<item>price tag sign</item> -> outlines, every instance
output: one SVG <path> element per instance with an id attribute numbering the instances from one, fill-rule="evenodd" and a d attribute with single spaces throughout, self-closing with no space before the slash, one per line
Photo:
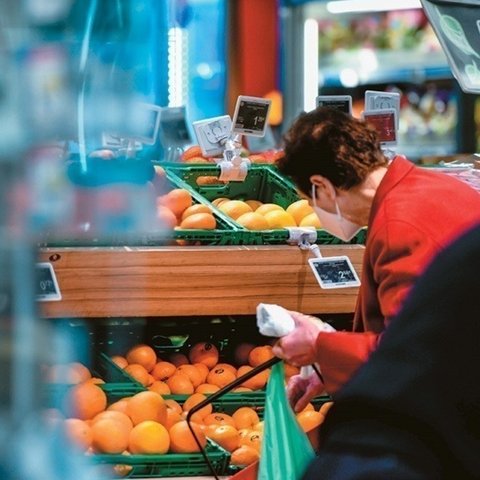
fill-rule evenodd
<path id="1" fill-rule="evenodd" d="M 61 300 L 61 294 L 52 264 L 48 263 L 37 263 L 35 268 L 36 272 L 36 297 L 37 301 L 56 301 Z"/>
<path id="2" fill-rule="evenodd" d="M 329 257 L 313 258 L 309 259 L 309 263 L 316 278 L 319 283 L 321 288 L 328 289 L 355 287 L 360 286 L 360 281 L 356 272 L 350 260 L 347 256 L 335 256 L 333 257 Z"/>

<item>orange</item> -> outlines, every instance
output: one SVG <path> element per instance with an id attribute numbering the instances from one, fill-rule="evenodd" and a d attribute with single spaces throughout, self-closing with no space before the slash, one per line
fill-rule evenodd
<path id="1" fill-rule="evenodd" d="M 287 379 L 292 376 L 295 375 L 299 374 L 300 370 L 299 368 L 294 366 L 287 363 L 284 363 L 284 366 L 285 376 Z"/>
<path id="2" fill-rule="evenodd" d="M 218 362 L 218 350 L 216 346 L 212 343 L 206 342 L 195 343 L 188 353 L 188 357 L 191 363 L 202 363 L 209 368 L 213 368 Z"/>
<path id="3" fill-rule="evenodd" d="M 172 399 L 166 399 L 165 401 L 167 408 L 168 409 L 172 409 L 178 413 L 179 414 L 181 414 L 183 411 L 182 407 L 176 400 Z"/>
<path id="4" fill-rule="evenodd" d="M 183 212 L 182 217 L 181 216 L 182 221 L 189 216 L 194 214 L 201 213 L 205 213 L 212 214 L 212 210 L 208 205 L 202 204 L 195 204 L 190 207 L 189 207 Z"/>
<path id="5" fill-rule="evenodd" d="M 195 393 L 201 393 L 205 394 L 214 393 L 220 389 L 221 388 L 216 385 L 208 384 L 209 383 L 204 383 L 200 385 L 195 389 Z"/>
<path id="6" fill-rule="evenodd" d="M 314 213 L 314 209 L 310 206 L 307 200 L 303 199 L 295 202 L 290 205 L 286 210 L 286 212 L 292 215 L 297 225 L 300 225 L 301 221 L 308 215 Z"/>
<path id="7" fill-rule="evenodd" d="M 270 372 L 269 370 L 264 370 L 253 377 L 245 381 L 241 385 L 244 387 L 249 388 L 253 390 L 258 390 L 264 388 L 268 380 Z M 248 365 L 244 365 L 238 369 L 237 378 L 247 373 L 254 368 Z"/>
<path id="8" fill-rule="evenodd" d="M 171 394 L 171 391 L 169 387 L 165 382 L 161 381 L 154 381 L 148 388 L 148 390 L 159 394 L 160 395 L 167 395 Z"/>
<path id="9" fill-rule="evenodd" d="M 250 343 L 239 343 L 241 344 L 237 345 L 234 351 L 234 358 L 237 365 L 243 365 L 247 363 L 248 361 L 248 356 L 250 352 L 254 347 L 255 349 L 255 345 Z"/>
<path id="10" fill-rule="evenodd" d="M 297 226 L 296 222 L 292 215 L 282 210 L 275 210 L 267 213 L 264 216 L 269 225 L 270 229 L 277 229 L 289 227 L 293 227 Z"/>
<path id="11" fill-rule="evenodd" d="M 323 422 L 325 418 L 323 414 L 314 410 L 305 410 L 297 414 L 297 420 L 304 431 L 307 432 L 318 426 Z"/>
<path id="12" fill-rule="evenodd" d="M 265 230 L 270 228 L 268 223 L 264 216 L 256 212 L 250 212 L 242 215 L 236 219 L 237 224 L 238 223 L 247 229 L 256 231 L 261 230 Z"/>
<path id="13" fill-rule="evenodd" d="M 263 215 L 265 215 L 270 212 L 275 210 L 284 211 L 284 209 L 280 206 L 276 204 L 271 203 L 267 203 L 258 207 L 255 211 L 257 213 Z"/>
<path id="14" fill-rule="evenodd" d="M 207 436 L 222 447 L 230 452 L 238 448 L 240 440 L 239 438 L 239 434 L 236 428 L 231 425 L 226 424 L 218 426 L 211 425 L 207 432 Z"/>
<path id="15" fill-rule="evenodd" d="M 95 452 L 110 454 L 119 454 L 126 450 L 128 446 L 129 432 L 121 422 L 106 418 L 96 422 L 91 426 L 92 436 L 92 447 Z"/>
<path id="16" fill-rule="evenodd" d="M 175 367 L 179 367 L 181 365 L 190 363 L 186 355 L 181 353 L 174 353 L 169 356 L 169 362 L 173 364 Z"/>
<path id="17" fill-rule="evenodd" d="M 149 387 L 156 381 L 154 377 L 150 374 L 148 376 L 148 381 L 146 386 Z"/>
<path id="18" fill-rule="evenodd" d="M 217 363 L 215 366 L 215 368 L 222 368 L 230 371 L 236 375 L 237 373 L 237 368 L 236 368 L 232 365 L 228 363 Z"/>
<path id="19" fill-rule="evenodd" d="M 190 424 L 195 434 L 195 438 L 193 435 L 186 421 L 182 421 L 174 424 L 169 431 L 171 443 L 170 449 L 174 453 L 189 453 L 200 452 L 200 448 L 195 440 L 196 437 L 202 448 L 205 448 L 207 441 L 205 435 L 201 426 L 193 422 Z"/>
<path id="20" fill-rule="evenodd" d="M 195 213 L 185 218 L 180 224 L 180 229 L 195 229 L 212 230 L 216 228 L 216 220 L 214 216 L 210 213 Z"/>
<path id="21" fill-rule="evenodd" d="M 166 427 L 168 431 L 174 424 L 179 422 L 183 420 L 182 416 L 175 410 L 171 408 L 167 408 L 167 418 L 165 423 L 165 427 Z"/>
<path id="22" fill-rule="evenodd" d="M 126 358 L 129 364 L 139 364 L 143 366 L 148 372 L 151 372 L 157 362 L 157 356 L 153 348 L 147 345 L 143 344 L 139 344 L 130 349 L 127 354 Z"/>
<path id="23" fill-rule="evenodd" d="M 225 197 L 220 197 L 218 198 L 213 200 L 212 203 L 214 206 L 219 207 L 222 203 L 230 201 L 231 200 Z"/>
<path id="24" fill-rule="evenodd" d="M 221 211 L 230 217 L 235 220 L 245 213 L 253 212 L 252 208 L 249 205 L 242 201 L 236 200 L 232 200 L 225 202 L 221 203 L 218 207 Z"/>
<path id="25" fill-rule="evenodd" d="M 156 205 L 156 217 L 160 226 L 169 229 L 173 229 L 178 223 L 177 218 L 171 210 L 165 206 L 161 205 Z"/>
<path id="26" fill-rule="evenodd" d="M 258 451 L 254 448 L 250 446 L 243 445 L 232 452 L 230 461 L 232 465 L 241 466 L 246 466 L 251 464 L 259 460 L 260 456 Z"/>
<path id="27" fill-rule="evenodd" d="M 149 374 L 147 370 L 142 365 L 138 364 L 130 364 L 123 370 L 128 374 L 135 380 L 143 386 L 147 386 L 149 381 Z"/>
<path id="28" fill-rule="evenodd" d="M 255 430 L 240 438 L 239 445 L 246 445 L 256 449 L 260 454 L 261 449 L 261 445 L 263 434 L 262 432 Z"/>
<path id="29" fill-rule="evenodd" d="M 252 211 L 256 211 L 258 207 L 262 206 L 264 204 L 260 201 L 256 200 L 246 200 L 245 203 L 251 207 Z"/>
<path id="30" fill-rule="evenodd" d="M 186 163 L 210 163 L 208 159 L 204 157 L 198 156 L 194 157 L 193 157 L 183 161 Z"/>
<path id="31" fill-rule="evenodd" d="M 322 228 L 321 223 L 318 217 L 315 212 L 308 215 L 302 219 L 299 225 L 299 226 L 304 227 L 313 227 L 317 229 Z"/>
<path id="32" fill-rule="evenodd" d="M 74 445 L 82 451 L 86 451 L 91 446 L 92 440 L 92 434 L 90 426 L 82 420 L 78 419 L 71 418 L 65 420 L 63 424 L 66 436 Z"/>
<path id="33" fill-rule="evenodd" d="M 110 405 L 107 409 L 107 411 L 117 411 L 126 414 L 127 410 L 127 406 L 129 399 L 122 399 Z"/>
<path id="34" fill-rule="evenodd" d="M 204 394 L 198 393 L 194 393 L 184 402 L 183 407 L 183 412 L 188 412 L 195 406 L 207 398 Z M 198 411 L 193 414 L 191 418 L 193 422 L 199 423 L 203 423 L 203 418 L 212 413 L 212 408 L 213 410 L 212 404 L 208 404 L 203 407 Z"/>
<path id="35" fill-rule="evenodd" d="M 251 434 L 254 430 L 250 428 L 241 428 L 243 429 L 238 429 L 239 435 L 240 440 Z"/>
<path id="36" fill-rule="evenodd" d="M 202 383 L 203 375 L 199 370 L 198 368 L 193 365 L 189 364 L 185 364 L 178 367 L 177 372 L 183 373 L 187 375 L 195 389 L 198 386 Z"/>
<path id="37" fill-rule="evenodd" d="M 269 345 L 260 346 L 256 347 L 250 351 L 248 358 L 249 364 L 253 367 L 259 366 L 261 364 L 269 360 L 274 357 L 272 351 L 272 347 Z"/>
<path id="38" fill-rule="evenodd" d="M 235 421 L 233 419 L 230 415 L 223 413 L 212 413 L 203 418 L 203 423 L 206 425 L 229 425 L 233 427 L 236 427 Z"/>
<path id="39" fill-rule="evenodd" d="M 264 421 L 260 421 L 254 426 L 253 430 L 257 431 L 258 432 L 262 432 L 263 434 L 264 428 Z"/>
<path id="40" fill-rule="evenodd" d="M 196 184 L 200 186 L 203 185 L 212 185 L 221 184 L 225 182 L 218 180 L 220 179 L 216 176 L 200 176 L 196 178 Z"/>
<path id="41" fill-rule="evenodd" d="M 231 391 L 234 392 L 250 392 L 254 391 L 250 388 L 241 386 L 236 388 L 235 388 Z"/>
<path id="42" fill-rule="evenodd" d="M 116 356 L 112 356 L 111 359 L 119 368 L 124 369 L 128 364 L 128 362 L 125 357 L 118 355 L 114 355 Z"/>
<path id="43" fill-rule="evenodd" d="M 177 367 L 172 363 L 163 361 L 159 361 L 154 367 L 151 372 L 151 374 L 156 380 L 165 381 L 175 373 Z"/>
<path id="44" fill-rule="evenodd" d="M 103 384 L 105 384 L 105 381 L 101 379 L 96 377 L 93 377 L 87 380 L 87 381 L 98 385 Z"/>
<path id="45" fill-rule="evenodd" d="M 312 403 L 308 403 L 304 409 L 302 411 L 312 410 L 316 410 L 315 409 Z"/>
<path id="46" fill-rule="evenodd" d="M 260 153 L 261 154 L 251 154 L 249 157 L 249 161 L 250 159 L 251 163 L 265 163 L 267 162 L 265 156 Z"/>
<path id="47" fill-rule="evenodd" d="M 186 149 L 183 153 L 181 157 L 183 161 L 196 157 L 202 157 L 202 151 L 200 146 L 198 145 L 193 145 Z"/>
<path id="48" fill-rule="evenodd" d="M 232 382 L 236 379 L 236 374 L 229 369 L 227 369 L 220 367 L 216 367 L 211 370 L 207 377 L 207 382 L 211 384 L 219 386 L 221 388 Z"/>
<path id="49" fill-rule="evenodd" d="M 71 412 L 73 417 L 83 420 L 93 419 L 97 414 L 105 410 L 107 403 L 107 398 L 105 392 L 98 386 L 90 382 L 86 382 L 74 386 L 70 391 L 67 397 L 68 407 Z"/>
<path id="50" fill-rule="evenodd" d="M 166 382 L 170 389 L 172 394 L 190 394 L 194 393 L 194 388 L 189 378 L 186 374 L 180 373 L 175 373 L 172 377 L 168 378 Z"/>
<path id="51" fill-rule="evenodd" d="M 66 364 L 57 364 L 50 367 L 47 374 L 47 379 L 50 383 L 73 384 L 78 384 L 90 379 L 91 375 L 87 367 L 78 362 L 74 362 Z"/>
<path id="52" fill-rule="evenodd" d="M 167 415 L 167 407 L 162 397 L 157 393 L 149 391 L 145 391 L 132 396 L 127 405 L 127 413 L 135 426 L 142 422 L 148 420 L 154 421 L 160 423 L 165 423 Z"/>
<path id="53" fill-rule="evenodd" d="M 202 380 L 201 384 L 205 382 L 209 372 L 209 369 L 205 364 L 201 363 L 194 363 L 193 365 L 195 366 L 200 373 Z"/>
<path id="54" fill-rule="evenodd" d="M 118 422 L 123 425 L 128 432 L 129 433 L 133 427 L 133 423 L 127 414 L 118 411 L 112 410 L 108 410 L 103 412 L 102 412 L 95 416 L 92 421 L 92 427 L 96 423 L 101 420 L 108 419 Z"/>
<path id="55" fill-rule="evenodd" d="M 235 411 L 232 416 L 235 422 L 237 429 L 242 429 L 246 428 L 251 429 L 260 421 L 258 415 L 255 410 L 250 407 L 241 407 Z"/>
<path id="56" fill-rule="evenodd" d="M 128 444 L 129 451 L 133 454 L 163 454 L 167 453 L 170 447 L 170 439 L 168 431 L 165 426 L 157 422 L 151 420 L 142 422 L 135 426 L 130 433 Z"/>
<path id="57" fill-rule="evenodd" d="M 190 349 L 189 354 L 189 359 L 192 364 L 197 363 L 203 363 L 210 369 L 214 367 L 218 363 L 219 355 L 218 349 L 212 343 L 206 342 L 201 342 L 196 344 Z"/>
<path id="58" fill-rule="evenodd" d="M 192 198 L 190 194 L 187 190 L 179 188 L 180 189 L 174 189 L 169 192 L 163 196 L 157 197 L 157 204 L 163 205 L 171 210 L 177 218 L 181 217 L 182 213 L 189 207 L 192 205 Z"/>
<path id="59" fill-rule="evenodd" d="M 319 413 L 323 414 L 325 417 L 329 410 L 333 405 L 334 402 L 326 402 L 322 404 L 319 410 Z"/>

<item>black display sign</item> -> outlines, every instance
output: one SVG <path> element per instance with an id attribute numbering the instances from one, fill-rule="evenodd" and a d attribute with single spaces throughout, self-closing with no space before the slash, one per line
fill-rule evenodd
<path id="1" fill-rule="evenodd" d="M 359 286 L 360 282 L 355 270 L 350 260 L 347 256 L 339 256 L 337 257 L 331 257 L 313 258 L 309 260 L 310 265 L 314 274 L 322 288 L 342 288 Z"/>

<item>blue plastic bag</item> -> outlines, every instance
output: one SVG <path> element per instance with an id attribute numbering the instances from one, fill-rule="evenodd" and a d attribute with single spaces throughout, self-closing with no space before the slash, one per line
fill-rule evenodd
<path id="1" fill-rule="evenodd" d="M 258 476 L 256 480 L 300 480 L 315 455 L 313 448 L 307 436 L 300 427 L 288 402 L 285 389 L 285 382 L 283 362 L 273 365 L 267 387 L 264 420 L 264 431 Z"/>

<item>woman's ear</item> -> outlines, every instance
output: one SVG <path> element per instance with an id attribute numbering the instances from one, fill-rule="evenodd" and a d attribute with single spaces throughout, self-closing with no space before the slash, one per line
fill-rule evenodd
<path id="1" fill-rule="evenodd" d="M 315 185 L 316 189 L 317 197 L 321 197 L 331 199 L 329 200 L 334 200 L 336 196 L 335 188 L 331 182 L 327 178 L 320 175 L 312 175 L 310 178 L 310 182 Z"/>

